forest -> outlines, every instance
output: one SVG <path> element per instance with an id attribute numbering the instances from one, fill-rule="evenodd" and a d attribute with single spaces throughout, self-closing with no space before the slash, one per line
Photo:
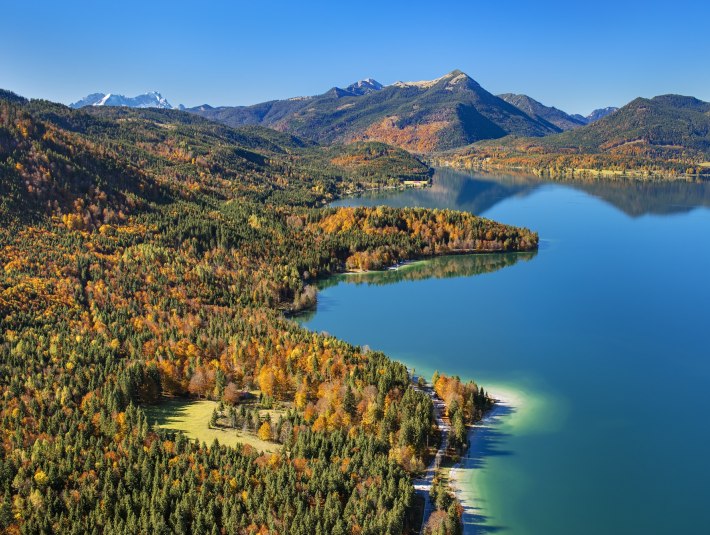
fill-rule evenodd
<path id="1" fill-rule="evenodd" d="M 257 127 L 234 129 L 174 110 L 92 109 L 77 111 L 48 101 L 26 100 L 4 91 L 0 96 L 0 431 L 0 529 L 7 533 L 398 534 L 419 528 L 410 516 L 414 492 L 410 476 L 425 467 L 428 441 L 435 429 L 430 398 L 412 388 L 408 369 L 384 355 L 303 329 L 283 314 L 313 307 L 317 298 L 312 281 L 343 271 L 379 269 L 404 260 L 454 253 L 536 250 L 538 234 L 459 212 L 444 210 L 323 207 L 336 197 L 370 188 L 399 186 L 404 179 L 428 180 L 429 168 L 407 152 L 372 142 L 324 148 L 289 135 Z M 219 417 L 241 426 L 249 417 L 259 436 L 283 446 L 275 453 L 263 453 L 247 445 L 234 447 L 188 440 L 184 435 L 155 427 L 148 419 L 145 408 L 166 399 L 215 399 L 224 408 Z M 434 385 L 448 403 L 453 422 L 476 420 L 489 402 L 482 390 L 440 378 Z M 279 403 L 289 408 L 278 421 L 258 420 L 242 406 L 242 392 L 258 390 L 262 404 Z"/>
<path id="2" fill-rule="evenodd" d="M 500 147 L 488 146 L 472 146 L 457 153 L 441 154 L 430 159 L 436 165 L 472 170 L 509 171 L 521 171 L 543 178 L 584 180 L 601 178 L 614 180 L 635 179 L 708 179 L 710 172 L 705 156 L 695 154 L 690 151 L 671 151 L 661 147 L 654 147 L 640 141 L 605 152 L 596 153 L 573 150 L 544 149 L 520 142 L 516 145 Z"/>

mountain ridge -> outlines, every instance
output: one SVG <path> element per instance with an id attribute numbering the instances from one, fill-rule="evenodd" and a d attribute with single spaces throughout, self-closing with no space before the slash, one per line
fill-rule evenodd
<path id="1" fill-rule="evenodd" d="M 295 196 L 289 202 L 312 206 L 318 198 L 331 199 L 335 193 L 354 193 L 364 188 L 401 186 L 407 180 L 428 182 L 431 169 L 420 160 L 403 150 L 380 143 L 366 142 L 324 147 L 283 132 L 256 125 L 234 128 L 176 109 L 89 106 L 78 109 L 40 99 L 27 100 L 9 91 L 0 90 L 0 111 L 5 110 L 7 117 L 0 117 L 8 126 L 0 125 L 0 218 L 11 212 L 16 216 L 33 217 L 42 213 L 66 213 L 77 199 L 93 199 L 109 211 L 81 215 L 95 225 L 134 211 L 137 205 L 130 200 L 137 191 L 143 199 L 139 204 L 164 198 L 192 198 L 194 190 L 221 197 L 237 193 L 260 202 L 282 202 L 286 188 Z M 164 179 L 153 181 L 152 174 L 160 174 Z M 254 198 L 256 184 L 263 191 Z M 65 165 L 71 158 L 75 165 Z"/>
<path id="2" fill-rule="evenodd" d="M 541 137 L 577 128 L 613 112 L 616 108 L 604 108 L 593 112 L 587 117 L 568 114 L 554 107 L 547 106 L 526 95 L 507 93 L 495 96 L 461 70 L 456 69 L 435 79 L 408 82 L 398 81 L 386 86 L 372 78 L 364 78 L 345 87 L 335 86 L 322 94 L 267 101 L 247 106 L 213 106 L 207 103 L 194 107 L 172 106 L 157 90 L 130 98 L 114 93 L 93 93 L 71 104 L 71 108 L 114 106 L 173 109 L 183 110 L 229 126 L 260 125 L 294 134 L 321 144 L 377 141 L 391 144 L 416 153 L 427 153 L 458 148 L 481 140 L 502 138 L 508 135 Z"/>
<path id="3" fill-rule="evenodd" d="M 203 106 L 185 110 L 231 126 L 259 124 L 312 139 L 320 143 L 346 142 L 362 140 L 380 141 L 419 153 L 458 147 L 484 139 L 499 138 L 509 134 L 539 136 L 560 132 L 559 128 L 545 121 L 538 120 L 485 90 L 480 84 L 460 70 L 454 70 L 436 79 L 416 82 L 398 82 L 385 87 L 370 78 L 344 88 L 335 87 L 320 95 L 272 101 L 246 106 L 208 108 Z"/>
<path id="4" fill-rule="evenodd" d="M 502 139 L 485 141 L 441 155 L 438 164 L 469 168 L 524 169 L 536 174 L 567 178 L 581 176 L 626 177 L 630 176 L 645 177 L 657 176 L 667 178 L 710 175 L 710 103 L 688 96 L 670 94 L 647 98 L 637 98 L 619 109 L 590 124 L 542 138 L 508 136 Z"/>
<path id="5" fill-rule="evenodd" d="M 525 94 L 505 93 L 497 96 L 514 105 L 532 117 L 547 121 L 558 127 L 563 131 L 569 130 L 595 122 L 618 110 L 620 108 L 611 106 L 609 107 L 596 109 L 586 116 L 579 114 L 569 114 L 555 107 L 547 106 Z"/>
<path id="6" fill-rule="evenodd" d="M 574 147 L 581 151 L 603 152 L 617 149 L 629 143 L 641 143 L 648 146 L 679 146 L 710 153 L 710 116 L 706 115 L 710 110 L 710 104 L 693 97 L 669 94 L 648 98 L 638 97 L 624 106 L 589 124 L 585 128 L 564 133 L 541 142 L 542 146 L 559 147 Z"/>
<path id="7" fill-rule="evenodd" d="M 522 94 L 505 93 L 498 95 L 500 98 L 517 107 L 532 117 L 540 119 L 552 124 L 562 131 L 569 130 L 587 124 L 587 122 L 554 107 L 547 106 L 529 96 Z"/>

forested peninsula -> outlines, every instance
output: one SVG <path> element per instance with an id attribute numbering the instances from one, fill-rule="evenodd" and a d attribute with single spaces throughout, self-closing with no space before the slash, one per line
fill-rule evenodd
<path id="1" fill-rule="evenodd" d="M 376 141 L 326 147 L 262 127 L 231 128 L 176 110 L 93 108 L 77 110 L 4 92 L 0 94 L 0 371 L 2 431 L 0 454 L 0 529 L 8 533 L 201 534 L 403 534 L 414 528 L 412 476 L 423 468 L 435 430 L 431 398 L 413 387 L 406 367 L 380 354 L 301 328 L 283 314 L 312 306 L 316 297 L 309 281 L 347 270 L 380 269 L 404 260 L 461 252 L 535 251 L 538 234 L 460 212 L 446 210 L 322 207 L 345 193 L 429 179 L 429 168 L 407 152 Z M 210 425 L 244 430 L 273 445 L 270 453 L 246 444 L 231 446 L 189 440 L 185 435 L 155 426 L 147 414 L 166 399 L 211 401 L 218 405 Z M 478 385 L 454 383 L 444 394 L 456 402 L 455 424 L 476 419 L 490 402 Z M 456 518 L 455 503 L 446 514 Z"/>

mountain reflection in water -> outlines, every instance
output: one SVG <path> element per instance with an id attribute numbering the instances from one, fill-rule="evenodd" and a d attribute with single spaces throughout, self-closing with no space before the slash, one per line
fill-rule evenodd
<path id="1" fill-rule="evenodd" d="M 334 206 L 371 206 L 385 203 L 389 205 L 405 207 L 416 206 L 435 208 L 448 207 L 480 214 L 485 212 L 506 199 L 515 196 L 524 197 L 548 185 L 551 181 L 521 174 L 471 174 L 442 167 L 436 171 L 430 188 L 383 193 L 373 192 L 354 199 L 345 199 L 335 202 Z M 577 189 L 603 200 L 632 217 L 638 217 L 648 214 L 665 215 L 688 212 L 698 207 L 710 207 L 710 181 L 660 180 L 618 180 L 586 179 L 553 182 Z"/>

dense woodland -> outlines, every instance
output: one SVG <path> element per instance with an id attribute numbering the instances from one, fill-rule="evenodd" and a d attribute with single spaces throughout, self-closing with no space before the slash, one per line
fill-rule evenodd
<path id="1" fill-rule="evenodd" d="M 379 208 L 333 209 L 319 207 L 337 196 L 360 189 L 398 185 L 405 178 L 428 179 L 428 168 L 407 153 L 378 143 L 325 148 L 263 128 L 233 129 L 181 112 L 117 109 L 78 111 L 44 101 L 28 101 L 6 92 L 0 95 L 0 416 L 0 528 L 8 533 L 400 534 L 412 527 L 407 515 L 414 494 L 409 475 L 424 467 L 427 442 L 433 430 L 431 399 L 411 387 L 406 367 L 384 356 L 302 328 L 282 314 L 315 305 L 316 295 L 309 281 L 341 271 L 380 268 L 397 261 L 447 253 L 532 250 L 538 245 L 535 233 L 452 211 Z M 284 444 L 279 453 L 263 454 L 251 448 L 192 443 L 182 435 L 152 427 L 143 408 L 168 396 L 221 400 L 229 417 L 246 419 L 238 393 L 257 388 L 263 397 L 292 407 L 263 437 Z M 442 378 L 434 386 L 448 402 L 452 420 L 476 418 L 490 403 L 483 392 Z"/>

